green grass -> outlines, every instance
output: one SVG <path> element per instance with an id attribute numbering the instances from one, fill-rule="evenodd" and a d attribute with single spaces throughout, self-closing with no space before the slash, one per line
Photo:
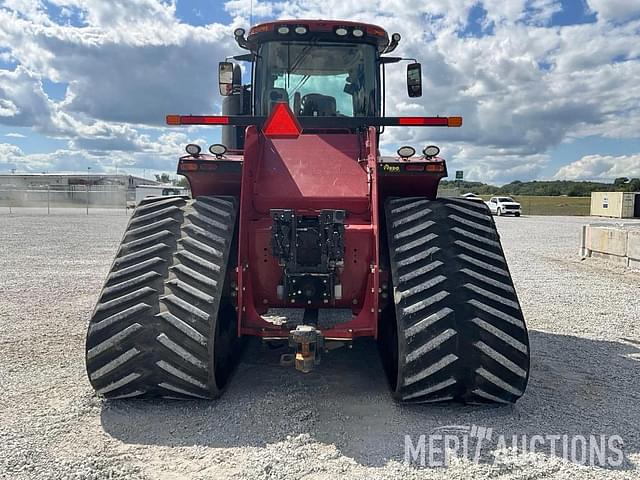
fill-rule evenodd
<path id="1" fill-rule="evenodd" d="M 515 200 L 521 204 L 523 215 L 548 215 L 571 216 L 588 216 L 590 213 L 590 197 L 545 196 L 511 196 Z M 491 196 L 482 195 L 483 200 L 489 200 Z"/>

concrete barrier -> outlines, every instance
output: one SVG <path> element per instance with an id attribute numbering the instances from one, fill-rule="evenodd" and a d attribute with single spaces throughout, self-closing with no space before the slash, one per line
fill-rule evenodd
<path id="1" fill-rule="evenodd" d="M 622 224 L 584 225 L 582 231 L 580 250 L 581 257 L 592 257 L 601 258 L 636 269 L 640 269 L 640 224 L 633 224 L 627 225 Z"/>
<path id="2" fill-rule="evenodd" d="M 627 255 L 629 262 L 629 267 L 634 268 L 640 270 L 640 229 L 628 231 L 627 251 Z"/>

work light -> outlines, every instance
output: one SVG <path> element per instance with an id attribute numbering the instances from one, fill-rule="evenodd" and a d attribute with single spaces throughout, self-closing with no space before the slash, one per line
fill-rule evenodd
<path id="1" fill-rule="evenodd" d="M 188 144 L 185 149 L 187 153 L 193 156 L 197 156 L 199 155 L 201 151 L 201 147 L 199 145 L 195 144 Z"/>
<path id="2" fill-rule="evenodd" d="M 209 148 L 209 152 L 217 157 L 221 157 L 222 156 L 226 153 L 227 149 L 225 145 L 221 144 L 212 144 Z"/>
<path id="3" fill-rule="evenodd" d="M 397 151 L 398 156 L 399 156 L 404 159 L 412 156 L 415 154 L 415 150 L 413 147 L 409 146 L 401 146 Z"/>
<path id="4" fill-rule="evenodd" d="M 423 152 L 424 156 L 429 158 L 437 156 L 440 152 L 440 148 L 434 145 L 429 145 L 424 148 Z"/>

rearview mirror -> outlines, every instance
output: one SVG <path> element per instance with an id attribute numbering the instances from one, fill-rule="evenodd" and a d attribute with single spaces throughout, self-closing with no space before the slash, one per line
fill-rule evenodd
<path id="1" fill-rule="evenodd" d="M 233 77 L 234 67 L 233 63 L 229 62 L 220 62 L 218 74 L 219 78 L 219 88 L 221 96 L 227 96 L 232 95 L 233 91 Z"/>
<path id="2" fill-rule="evenodd" d="M 422 95 L 421 63 L 412 63 L 407 65 L 407 88 L 409 97 L 421 97 Z"/>

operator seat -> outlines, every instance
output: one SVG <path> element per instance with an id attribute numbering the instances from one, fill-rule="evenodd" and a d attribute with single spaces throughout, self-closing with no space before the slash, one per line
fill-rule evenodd
<path id="1" fill-rule="evenodd" d="M 301 98 L 300 116 L 337 116 L 336 101 L 335 97 L 314 93 L 310 93 Z"/>
<path id="2" fill-rule="evenodd" d="M 274 107 L 277 103 L 289 103 L 289 99 L 288 92 L 283 88 L 279 88 L 275 87 L 267 90 L 265 98 L 267 99 L 268 105 L 268 112 L 272 111 Z"/>

